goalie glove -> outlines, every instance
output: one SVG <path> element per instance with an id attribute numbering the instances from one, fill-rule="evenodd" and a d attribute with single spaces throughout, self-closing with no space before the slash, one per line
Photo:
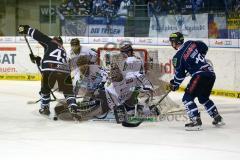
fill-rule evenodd
<path id="1" fill-rule="evenodd" d="M 169 86 L 170 90 L 175 91 L 179 89 L 179 85 L 174 82 L 174 79 L 173 79 L 169 81 L 171 82 L 170 83 Z"/>
<path id="2" fill-rule="evenodd" d="M 28 25 L 19 25 L 18 29 L 18 33 L 23 34 L 27 34 L 28 33 L 28 29 L 31 27 Z"/>

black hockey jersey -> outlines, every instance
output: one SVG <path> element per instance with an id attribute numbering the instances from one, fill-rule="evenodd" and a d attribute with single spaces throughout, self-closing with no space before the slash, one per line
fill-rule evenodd
<path id="1" fill-rule="evenodd" d="M 186 72 L 187 72 L 192 76 L 199 74 L 215 74 L 211 65 L 207 63 L 206 59 L 204 58 L 207 53 L 207 46 L 203 42 L 197 41 L 187 41 L 179 48 L 177 52 L 172 59 L 175 70 L 174 81 L 175 83 L 180 85 L 186 76 Z"/>
<path id="2" fill-rule="evenodd" d="M 56 71 L 70 73 L 70 69 L 68 63 L 67 65 L 66 53 L 65 49 L 59 44 L 51 38 L 46 35 L 42 33 L 38 30 L 37 29 L 29 28 L 28 33 L 28 35 L 39 42 L 44 48 L 44 57 L 42 58 L 41 67 L 42 68 L 41 71 Z"/>

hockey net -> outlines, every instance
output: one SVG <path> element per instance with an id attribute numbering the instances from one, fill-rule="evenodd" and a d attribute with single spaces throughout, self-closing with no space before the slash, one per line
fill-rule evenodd
<path id="1" fill-rule="evenodd" d="M 109 69 L 111 64 L 111 63 L 115 63 L 121 68 L 123 64 L 122 61 L 124 60 L 122 55 L 120 54 L 120 50 L 117 48 L 98 48 L 98 64 L 105 67 L 105 68 Z M 136 57 L 140 58 L 144 63 L 144 68 L 146 72 L 147 70 L 147 61 L 148 57 L 147 50 L 143 49 L 134 49 L 134 51 L 133 51 Z"/>
<path id="2" fill-rule="evenodd" d="M 133 51 L 135 56 L 139 57 L 144 63 L 144 67 L 147 78 L 151 81 L 152 85 L 153 83 L 155 93 L 153 99 L 153 104 L 159 101 L 159 99 L 167 93 L 166 85 L 168 87 L 168 83 L 160 79 L 163 75 L 160 74 L 159 63 L 155 64 L 151 63 L 150 57 L 146 49 L 134 49 Z M 117 63 L 121 67 L 123 59 L 123 55 L 122 57 L 118 48 L 98 48 L 98 64 L 108 69 L 110 69 L 111 62 L 112 63 Z M 180 110 L 180 106 L 176 103 L 168 96 L 160 103 L 159 108 L 163 114 L 174 112 Z"/>

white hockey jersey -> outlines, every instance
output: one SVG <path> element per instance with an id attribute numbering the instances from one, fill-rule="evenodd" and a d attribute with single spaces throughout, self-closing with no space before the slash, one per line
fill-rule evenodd
<path id="1" fill-rule="evenodd" d="M 106 96 L 109 108 L 114 109 L 115 106 L 118 106 L 122 104 L 131 97 L 132 94 L 136 87 L 147 88 L 148 88 L 151 90 L 152 90 L 152 86 L 150 82 L 147 80 L 146 80 L 144 75 L 136 72 L 131 72 L 127 73 L 124 79 L 120 82 L 113 82 L 109 84 L 111 85 L 105 86 L 105 88 Z"/>
<path id="2" fill-rule="evenodd" d="M 128 57 L 122 62 L 124 63 L 123 66 L 122 70 L 120 67 L 120 71 L 121 69 L 122 71 L 124 75 L 128 73 L 129 72 L 135 72 L 139 73 L 144 74 L 144 66 L 143 61 L 139 58 L 134 56 L 132 57 Z"/>
<path id="3" fill-rule="evenodd" d="M 67 59 L 70 61 L 71 75 L 73 79 L 73 85 L 77 84 L 76 83 L 80 78 L 80 72 L 79 68 L 77 64 L 78 58 L 81 56 L 85 56 L 89 57 L 89 61 L 93 64 L 96 64 L 97 58 L 97 53 L 90 48 L 85 46 L 81 46 L 80 51 L 78 54 L 75 54 L 71 49 L 67 54 Z"/>
<path id="4" fill-rule="evenodd" d="M 87 75 L 80 75 L 78 80 L 77 83 L 78 87 L 80 88 L 81 92 L 84 92 L 95 91 L 102 82 L 106 82 L 107 80 L 107 73 L 103 68 L 98 65 L 90 65 L 87 67 L 89 67 Z"/>

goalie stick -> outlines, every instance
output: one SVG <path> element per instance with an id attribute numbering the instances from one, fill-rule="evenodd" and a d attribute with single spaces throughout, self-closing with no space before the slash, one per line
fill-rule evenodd
<path id="1" fill-rule="evenodd" d="M 144 121 L 142 120 L 135 122 L 130 122 L 124 121 L 122 122 L 122 126 L 127 127 L 137 127 Z"/>

